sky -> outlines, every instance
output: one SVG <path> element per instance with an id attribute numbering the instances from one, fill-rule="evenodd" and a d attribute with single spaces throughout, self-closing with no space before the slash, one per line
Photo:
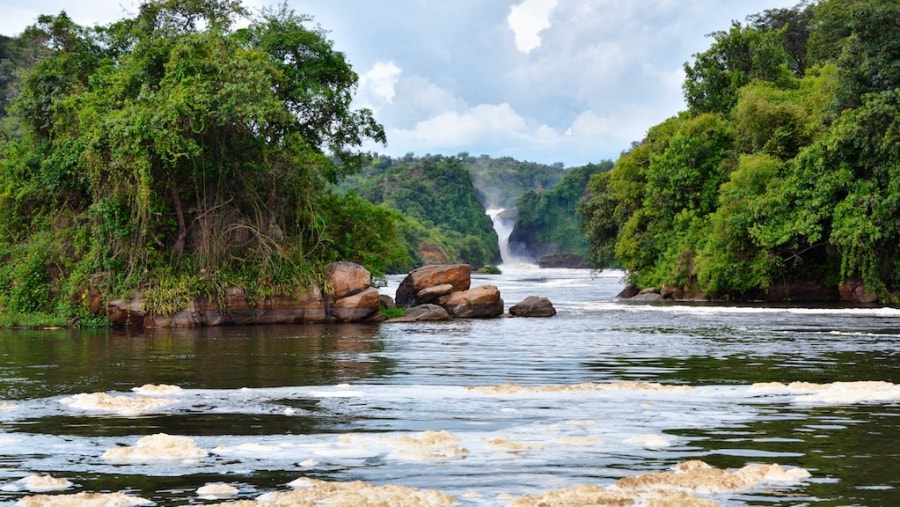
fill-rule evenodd
<path id="1" fill-rule="evenodd" d="M 798 0 L 287 0 L 290 9 L 311 16 L 310 26 L 322 28 L 337 50 L 345 54 L 359 78 L 354 107 L 369 107 L 387 132 L 388 145 L 366 144 L 363 149 L 402 158 L 405 154 L 486 155 L 570 167 L 616 159 L 653 126 L 687 108 L 682 95 L 683 65 L 711 46 L 710 32 L 729 29 L 732 21 L 745 22 L 746 16 L 769 9 L 794 7 Z M 0 35 L 18 35 L 41 14 L 56 14 L 64 10 L 75 22 L 85 26 L 104 25 L 137 12 L 138 0 L 0 0 Z M 278 0 L 244 0 L 244 6 L 254 9 L 281 4 Z"/>

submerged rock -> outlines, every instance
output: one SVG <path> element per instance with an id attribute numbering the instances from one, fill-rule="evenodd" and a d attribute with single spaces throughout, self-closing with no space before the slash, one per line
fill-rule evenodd
<path id="1" fill-rule="evenodd" d="M 510 307 L 509 312 L 511 315 L 519 317 L 551 317 L 556 315 L 556 310 L 548 298 L 535 296 L 529 296 L 520 302 Z"/>
<path id="2" fill-rule="evenodd" d="M 407 309 L 404 316 L 388 320 L 388 323 L 416 322 L 435 321 L 446 321 L 451 318 L 450 314 L 441 306 L 433 304 L 424 304 Z"/>

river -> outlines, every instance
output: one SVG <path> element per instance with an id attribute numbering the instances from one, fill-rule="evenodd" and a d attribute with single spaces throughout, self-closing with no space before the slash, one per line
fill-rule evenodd
<path id="1" fill-rule="evenodd" d="M 770 481 L 743 488 L 695 492 L 721 505 L 890 506 L 900 502 L 900 356 L 900 311 L 886 308 L 632 304 L 614 299 L 622 284 L 621 273 L 518 267 L 496 276 L 474 275 L 473 285 L 496 284 L 508 306 L 530 295 L 549 296 L 559 314 L 549 319 L 506 318 L 410 324 L 242 327 L 138 332 L 75 330 L 0 330 L 0 505 L 13 505 L 40 490 L 21 479 L 34 474 L 69 480 L 70 486 L 53 494 L 121 491 L 161 506 L 211 503 L 197 489 L 208 484 L 227 484 L 231 501 L 291 490 L 289 483 L 301 477 L 343 483 L 354 481 L 441 491 L 462 506 L 505 506 L 522 497 L 584 485 L 608 486 L 625 477 L 672 470 L 674 465 L 694 459 L 731 472 L 754 463 L 782 465 L 785 470 L 809 472 L 795 480 Z M 160 434 L 183 437 L 198 454 L 172 460 L 114 454 L 113 449 L 134 449 L 142 437 Z M 383 292 L 392 294 L 400 278 L 391 277 Z"/>

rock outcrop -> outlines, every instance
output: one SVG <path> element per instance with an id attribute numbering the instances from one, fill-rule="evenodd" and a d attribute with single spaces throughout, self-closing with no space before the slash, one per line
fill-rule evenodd
<path id="1" fill-rule="evenodd" d="M 545 297 L 529 296 L 520 302 L 510 307 L 509 312 L 512 315 L 518 317 L 535 317 L 544 318 L 556 315 L 556 310 L 549 299 Z"/>
<path id="2" fill-rule="evenodd" d="M 471 266 L 466 264 L 453 264 L 451 265 L 427 265 L 410 272 L 398 287 L 395 300 L 397 306 L 408 308 L 405 317 L 390 320 L 390 322 L 405 322 L 425 320 L 446 320 L 450 318 L 491 318 L 501 316 L 504 311 L 504 303 L 496 286 L 488 285 L 471 288 Z"/>
<path id="3" fill-rule="evenodd" d="M 452 316 L 460 318 L 490 318 L 502 315 L 504 311 L 504 303 L 496 286 L 490 285 L 484 285 L 467 290 L 452 293 L 440 299 L 440 303 Z"/>
<path id="4" fill-rule="evenodd" d="M 570 253 L 552 253 L 548 254 L 542 255 L 538 258 L 538 265 L 542 268 L 592 268 L 593 266 L 583 258 L 578 255 Z"/>
<path id="5" fill-rule="evenodd" d="M 404 307 L 410 307 L 429 302 L 420 300 L 418 296 L 421 291 L 447 284 L 451 286 L 449 293 L 468 290 L 471 284 L 471 266 L 467 264 L 446 264 L 442 265 L 427 265 L 411 271 L 401 283 L 397 290 L 395 299 L 396 305 Z"/>
<path id="6" fill-rule="evenodd" d="M 389 320 L 392 323 L 403 322 L 448 321 L 451 317 L 447 310 L 440 306 L 435 304 L 424 304 L 407 309 L 404 316 Z"/>
<path id="7" fill-rule="evenodd" d="M 292 294 L 286 294 L 251 298 L 240 288 L 230 288 L 217 300 L 204 297 L 190 300 L 184 309 L 169 315 L 158 315 L 145 309 L 143 296 L 139 294 L 127 300 L 112 301 L 107 306 L 107 316 L 113 325 L 119 327 L 197 327 L 231 325 L 270 324 L 314 324 L 329 323 L 374 322 L 381 320 L 379 291 L 371 286 L 371 275 L 364 267 L 353 263 L 339 262 L 328 265 L 326 286 L 329 291 L 323 292 L 317 285 L 297 290 Z"/>

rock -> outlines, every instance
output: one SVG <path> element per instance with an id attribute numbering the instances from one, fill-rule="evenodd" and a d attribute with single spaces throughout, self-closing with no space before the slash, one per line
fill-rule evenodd
<path id="1" fill-rule="evenodd" d="M 379 301 L 380 305 L 385 308 L 395 308 L 396 306 L 394 300 L 391 296 L 387 295 L 379 295 Z"/>
<path id="2" fill-rule="evenodd" d="M 684 298 L 685 291 L 682 287 L 666 285 L 664 285 L 660 288 L 659 293 L 663 299 L 672 300 L 679 300 Z"/>
<path id="3" fill-rule="evenodd" d="M 407 309 L 404 316 L 385 321 L 389 323 L 413 322 L 434 321 L 446 321 L 450 319 L 450 315 L 446 309 L 438 305 L 432 304 L 424 304 Z"/>
<path id="4" fill-rule="evenodd" d="M 471 266 L 467 264 L 453 264 L 449 265 L 426 265 L 410 272 L 401 283 L 396 292 L 395 303 L 399 306 L 408 307 L 415 306 L 421 302 L 417 300 L 417 295 L 421 290 L 444 284 L 451 284 L 453 292 L 469 290 L 471 282 Z"/>
<path id="5" fill-rule="evenodd" d="M 617 294 L 616 298 L 631 298 L 639 294 L 640 291 L 636 285 L 629 284 L 624 287 L 622 291 Z"/>
<path id="6" fill-rule="evenodd" d="M 510 308 L 509 313 L 514 316 L 521 317 L 551 317 L 555 315 L 556 311 L 549 299 L 545 297 L 529 296 L 523 300 Z"/>
<path id="7" fill-rule="evenodd" d="M 870 304 L 878 302 L 879 298 L 877 294 L 868 292 L 862 280 L 858 278 L 854 278 L 844 281 L 838 288 L 841 301 L 846 302 L 865 304 Z"/>
<path id="8" fill-rule="evenodd" d="M 628 299 L 630 301 L 646 302 L 663 301 L 663 296 L 656 292 L 642 292 Z"/>
<path id="9" fill-rule="evenodd" d="M 146 314 L 143 303 L 144 299 L 141 293 L 127 300 L 121 299 L 109 302 L 107 306 L 107 318 L 113 326 L 120 327 L 143 327 Z"/>
<path id="10" fill-rule="evenodd" d="M 502 315 L 504 310 L 504 304 L 498 288 L 492 285 L 485 285 L 468 290 L 453 293 L 440 299 L 439 304 L 445 308 L 452 316 L 460 318 L 490 318 Z"/>
<path id="11" fill-rule="evenodd" d="M 370 272 L 360 265 L 349 262 L 334 262 L 327 266 L 326 271 L 331 289 L 330 294 L 336 299 L 354 295 L 365 290 L 371 286 L 371 276 Z"/>
<path id="12" fill-rule="evenodd" d="M 580 256 L 569 253 L 553 253 L 551 254 L 541 255 L 538 260 L 538 265 L 542 268 L 589 268 L 593 267 Z"/>
<path id="13" fill-rule="evenodd" d="M 328 314 L 338 322 L 344 323 L 349 322 L 361 322 L 369 319 L 379 312 L 379 294 L 377 289 L 371 287 L 357 294 L 339 299 L 334 302 L 328 310 Z"/>
<path id="14" fill-rule="evenodd" d="M 423 289 L 416 294 L 416 299 L 421 303 L 429 303 L 443 296 L 445 296 L 453 292 L 453 286 L 450 284 L 442 284 L 436 286 Z"/>
<path id="15" fill-rule="evenodd" d="M 811 302 L 817 302 L 840 301 L 840 294 L 837 287 L 827 287 L 821 282 L 813 280 L 802 280 L 798 281 L 779 283 L 774 283 L 770 286 L 764 299 L 770 301 Z"/>
<path id="16" fill-rule="evenodd" d="M 325 297 L 318 286 L 298 290 L 294 293 L 259 297 L 254 300 L 249 298 L 242 289 L 233 287 L 226 290 L 221 300 L 202 298 L 190 300 L 185 308 L 171 315 L 155 315 L 144 310 L 143 297 L 139 295 L 129 300 L 112 301 L 107 308 L 108 318 L 115 327 L 192 327 L 263 324 L 319 324 L 333 322 L 374 322 L 384 319 L 378 309 L 383 300 L 377 289 L 369 286 L 360 291 L 349 289 L 354 283 L 342 283 L 341 292 L 353 294 L 338 298 L 331 295 Z"/>

